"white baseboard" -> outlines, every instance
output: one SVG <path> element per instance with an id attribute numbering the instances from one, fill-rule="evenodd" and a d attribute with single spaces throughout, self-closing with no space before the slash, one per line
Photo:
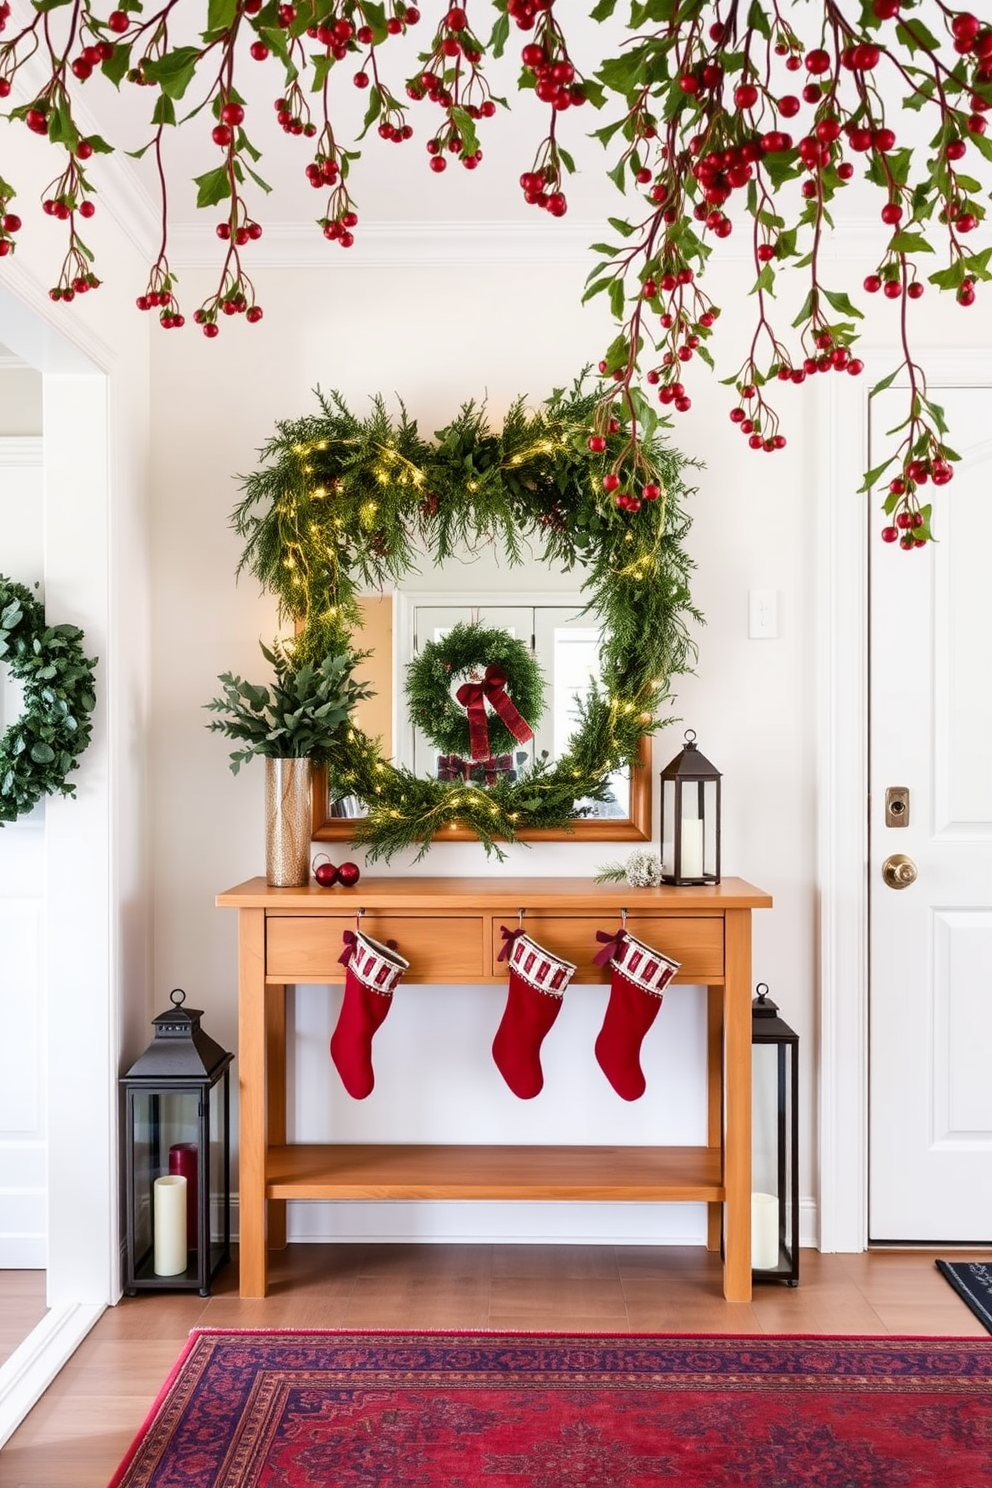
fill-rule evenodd
<path id="1" fill-rule="evenodd" d="M 105 1310 L 102 1304 L 75 1304 L 50 1311 L 28 1337 L 0 1367 L 0 1448 L 4 1444 L 41 1396 Z"/>

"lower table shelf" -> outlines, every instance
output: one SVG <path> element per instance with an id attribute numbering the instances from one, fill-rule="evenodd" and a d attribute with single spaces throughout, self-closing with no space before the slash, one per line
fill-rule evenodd
<path id="1" fill-rule="evenodd" d="M 695 1146 L 679 1147 L 520 1146 L 297 1144 L 271 1147 L 267 1150 L 265 1192 L 269 1199 L 447 1199 L 655 1201 L 721 1202 L 726 1198 L 720 1149 Z"/>

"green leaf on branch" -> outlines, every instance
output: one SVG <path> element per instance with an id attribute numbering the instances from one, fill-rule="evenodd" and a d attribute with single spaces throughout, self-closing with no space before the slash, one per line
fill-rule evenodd
<path id="1" fill-rule="evenodd" d="M 928 29 L 917 17 L 913 16 L 910 21 L 899 20 L 896 27 L 896 34 L 899 41 L 911 53 L 920 50 L 924 50 L 928 52 L 938 52 L 941 48 L 937 40 Z"/>
<path id="2" fill-rule="evenodd" d="M 768 18 L 767 7 L 758 0 L 753 0 L 748 12 L 747 25 L 752 29 L 768 41 L 771 37 L 771 30 Z"/>
<path id="3" fill-rule="evenodd" d="M 456 127 L 463 143 L 463 154 L 467 156 L 473 156 L 479 147 L 478 136 L 473 120 L 464 108 L 457 106 L 453 106 L 448 113 Z"/>
<path id="4" fill-rule="evenodd" d="M 238 10 L 238 0 L 208 0 L 207 23 L 207 31 L 212 32 L 224 32 L 229 30 L 233 24 Z"/>
<path id="5" fill-rule="evenodd" d="M 246 173 L 257 186 L 268 195 L 272 190 L 271 186 L 249 166 L 245 163 L 244 168 Z"/>
<path id="6" fill-rule="evenodd" d="M 364 116 L 362 129 L 358 136 L 358 140 L 364 138 L 373 124 L 380 115 L 382 111 L 383 102 L 382 93 L 378 86 L 373 86 L 370 91 L 369 102 Z"/>
<path id="7" fill-rule="evenodd" d="M 866 472 L 862 484 L 858 489 L 858 494 L 869 492 L 893 462 L 896 456 L 890 456 L 884 463 Z"/>
<path id="8" fill-rule="evenodd" d="M 853 305 L 846 293 L 831 291 L 822 287 L 821 291 L 831 307 L 843 314 L 858 318 L 863 318 L 862 312 Z"/>
<path id="9" fill-rule="evenodd" d="M 610 226 L 622 237 L 626 239 L 632 236 L 636 229 L 629 223 L 623 219 L 614 217 L 610 217 L 607 219 Z"/>
<path id="10" fill-rule="evenodd" d="M 617 319 L 622 318 L 625 309 L 626 297 L 623 282 L 619 279 L 615 279 L 610 283 L 609 292 L 609 298 L 612 315 Z"/>
<path id="11" fill-rule="evenodd" d="M 157 97 L 153 111 L 151 122 L 156 125 L 176 125 L 176 113 L 173 101 L 166 93 L 162 92 Z"/>
<path id="12" fill-rule="evenodd" d="M 131 62 L 131 46 L 117 42 L 110 56 L 101 63 L 101 71 L 112 83 L 117 89 L 130 68 Z"/>
<path id="13" fill-rule="evenodd" d="M 930 252 L 934 251 L 929 242 L 920 234 L 907 231 L 900 231 L 893 235 L 888 246 L 890 251 L 894 253 L 909 253 Z"/>
<path id="14" fill-rule="evenodd" d="M 143 66 L 143 75 L 157 84 L 164 93 L 177 100 L 182 98 L 195 74 L 196 67 L 202 55 L 199 49 L 192 47 L 180 47 L 156 59 L 146 59 Z"/>
<path id="15" fill-rule="evenodd" d="M 80 136 L 68 109 L 60 103 L 51 111 L 49 122 L 48 137 L 53 144 L 63 144 L 70 150 L 74 152 L 80 140 Z"/>
<path id="16" fill-rule="evenodd" d="M 891 373 L 873 386 L 870 390 L 869 397 L 873 396 L 889 388 L 893 383 L 898 374 L 899 368 Z"/>
<path id="17" fill-rule="evenodd" d="M 214 205 L 229 198 L 231 194 L 230 178 L 226 167 L 222 166 L 194 179 L 198 188 L 197 201 L 198 208 Z"/>
<path id="18" fill-rule="evenodd" d="M 498 15 L 490 36 L 488 50 L 495 59 L 503 55 L 510 32 L 510 24 L 508 16 L 504 10 Z"/>

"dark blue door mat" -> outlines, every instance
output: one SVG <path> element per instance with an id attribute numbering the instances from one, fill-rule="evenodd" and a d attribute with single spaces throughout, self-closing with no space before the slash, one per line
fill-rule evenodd
<path id="1" fill-rule="evenodd" d="M 978 1318 L 988 1331 L 992 1334 L 992 1265 L 981 1262 L 949 1262 L 938 1259 L 935 1264 L 940 1272 Z"/>

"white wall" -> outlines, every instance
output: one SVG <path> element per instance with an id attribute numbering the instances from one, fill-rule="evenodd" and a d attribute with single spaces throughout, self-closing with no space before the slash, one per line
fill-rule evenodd
<path id="1" fill-rule="evenodd" d="M 235 1048 L 235 917 L 212 907 L 214 892 L 262 870 L 261 768 L 230 776 L 224 741 L 206 733 L 203 709 L 223 669 L 264 677 L 256 642 L 275 633 L 274 607 L 249 578 L 233 582 L 241 546 L 227 523 L 239 491 L 236 474 L 250 471 L 276 420 L 313 411 L 312 388 L 338 389 L 356 406 L 376 391 L 401 397 L 426 432 L 447 422 L 467 397 L 486 397 L 495 424 L 518 392 L 539 400 L 600 354 L 609 328 L 596 305 L 580 311 L 584 262 L 417 267 L 412 262 L 391 268 L 258 274 L 265 319 L 255 328 L 227 323 L 211 345 L 170 334 L 153 345 L 153 397 L 171 412 L 153 431 L 153 763 L 156 995 L 183 984 L 214 1035 Z M 725 416 L 723 392 L 703 381 L 673 435 L 684 452 L 701 460 L 689 547 L 699 565 L 693 592 L 705 615 L 697 675 L 677 680 L 675 712 L 684 722 L 661 734 L 654 754 L 658 768 L 681 746 L 682 727 L 695 727 L 703 751 L 724 771 L 724 867 L 774 893 L 776 908 L 755 916 L 755 979 L 765 980 L 804 1039 L 803 1193 L 812 1196 L 813 872 L 812 602 L 809 504 L 799 498 L 811 458 L 800 436 L 779 456 L 747 457 Z M 648 1096 L 629 1107 L 610 1091 L 591 1055 L 606 991 L 576 988 L 545 1045 L 546 1091 L 532 1103 L 517 1102 L 503 1086 L 488 1054 L 503 1002 L 502 990 L 407 989 L 375 1043 L 377 1090 L 358 1107 L 343 1096 L 326 1051 L 337 995 L 309 987 L 296 993 L 295 1135 L 304 1138 L 530 1141 L 702 1141 L 704 1132 L 702 997 L 691 988 L 673 989 L 645 1048 Z M 700 1213 L 642 1216 L 620 1206 L 590 1215 L 561 1210 L 485 1218 L 502 1233 L 637 1236 L 669 1225 L 671 1235 L 702 1237 Z M 511 848 L 505 872 L 586 876 L 627 849 L 565 843 Z M 500 873 L 475 844 L 437 846 L 421 864 L 397 857 L 388 873 Z M 297 1218 L 299 1225 L 334 1234 L 413 1223 L 417 1233 L 436 1233 L 440 1220 L 404 1208 L 399 1218 L 378 1213 Z M 753 586 L 779 590 L 782 635 L 775 642 L 747 640 L 747 589 Z M 444 1217 L 448 1233 L 473 1233 L 474 1217 L 466 1213 Z M 802 397 L 795 399 L 795 424 L 803 431 Z"/>

